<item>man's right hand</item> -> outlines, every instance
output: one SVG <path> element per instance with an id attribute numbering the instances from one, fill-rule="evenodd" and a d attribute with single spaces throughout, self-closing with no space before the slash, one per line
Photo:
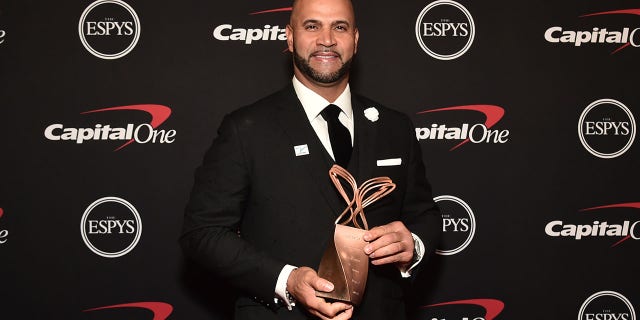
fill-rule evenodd
<path id="1" fill-rule="evenodd" d="M 308 267 L 300 267 L 291 272 L 287 281 L 287 290 L 295 299 L 297 303 L 301 304 L 312 314 L 322 319 L 333 319 L 337 320 L 350 319 L 353 312 L 353 306 L 342 302 L 335 302 L 331 303 L 327 302 L 322 298 L 315 296 L 315 291 L 331 292 L 334 288 L 333 284 L 327 280 L 319 277 L 315 271 Z"/>

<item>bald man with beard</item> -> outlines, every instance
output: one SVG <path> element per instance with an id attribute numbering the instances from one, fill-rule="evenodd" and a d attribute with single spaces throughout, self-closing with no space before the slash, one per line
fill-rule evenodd
<path id="1" fill-rule="evenodd" d="M 441 231 L 441 218 L 426 177 L 420 147 L 415 138 L 414 127 L 407 116 L 364 97 L 350 93 L 349 78 L 351 62 L 357 51 L 359 36 L 351 0 L 296 0 L 293 5 L 290 22 L 286 29 L 288 48 L 292 55 L 294 74 L 291 84 L 279 91 L 225 116 L 214 141 L 196 172 L 194 186 L 186 209 L 181 244 L 186 255 L 229 283 L 241 293 L 235 304 L 235 319 L 406 319 L 405 286 L 435 250 Z M 368 243 L 363 250 L 371 261 L 362 303 L 356 307 L 346 302 L 328 300 L 316 296 L 316 291 L 331 292 L 335 285 L 317 275 L 317 269 L 324 251 L 333 235 L 336 218 L 346 207 L 329 178 L 328 171 L 337 161 L 360 182 L 379 176 L 391 177 L 397 189 L 365 211 L 370 228 L 363 237 Z M 351 144 L 346 152 L 332 144 L 327 116 L 323 110 L 330 105 L 334 106 L 343 131 L 349 133 Z"/>

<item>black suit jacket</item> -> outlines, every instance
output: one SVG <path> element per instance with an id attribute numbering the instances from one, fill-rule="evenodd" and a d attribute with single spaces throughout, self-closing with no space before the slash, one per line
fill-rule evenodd
<path id="1" fill-rule="evenodd" d="M 291 311 L 273 306 L 274 291 L 277 278 L 284 264 L 316 268 L 334 228 L 334 221 L 346 206 L 329 179 L 328 171 L 334 163 L 312 128 L 291 84 L 286 88 L 255 103 L 237 110 L 225 117 L 213 142 L 195 176 L 195 182 L 185 213 L 182 243 L 185 254 L 225 279 L 243 294 L 236 302 L 236 319 L 305 319 L 309 316 L 300 306 Z M 371 177 L 388 176 L 398 185 L 394 192 L 365 209 L 370 228 L 397 220 L 401 221 L 425 243 L 428 253 L 434 251 L 441 228 L 441 219 L 426 178 L 420 148 L 415 137 L 415 131 L 408 117 L 365 98 L 352 95 L 354 121 L 354 150 L 348 169 L 360 184 Z M 399 271 L 393 265 L 371 266 L 363 303 L 355 309 L 357 317 L 363 319 L 400 319 L 404 317 L 403 286 Z M 379 112 L 379 119 L 374 122 L 364 117 L 364 109 L 374 106 Z M 395 166 L 377 166 L 377 160 L 399 158 L 402 164 Z M 295 155 L 294 146 L 307 145 L 309 155 Z"/>

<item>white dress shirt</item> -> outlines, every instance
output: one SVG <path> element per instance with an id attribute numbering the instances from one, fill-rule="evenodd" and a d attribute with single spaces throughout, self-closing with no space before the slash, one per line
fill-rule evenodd
<path id="1" fill-rule="evenodd" d="M 330 104 L 338 106 L 341 110 L 338 119 L 350 132 L 352 146 L 353 144 L 354 130 L 353 111 L 351 103 L 351 94 L 349 85 L 347 84 L 346 88 L 334 102 L 330 102 L 310 89 L 305 86 L 294 76 L 292 81 L 295 92 L 303 107 L 309 121 L 323 145 L 330 155 L 335 160 L 332 149 L 329 136 L 327 123 L 320 113 Z"/>

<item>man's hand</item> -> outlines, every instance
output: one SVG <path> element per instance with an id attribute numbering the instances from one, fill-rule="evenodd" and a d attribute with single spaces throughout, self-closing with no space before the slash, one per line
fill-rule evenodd
<path id="1" fill-rule="evenodd" d="M 308 267 L 301 267 L 292 271 L 287 281 L 287 291 L 295 298 L 296 302 L 301 304 L 312 314 L 322 319 L 329 319 L 342 320 L 351 318 L 353 311 L 353 307 L 348 304 L 340 302 L 329 303 L 322 298 L 315 296 L 315 290 L 326 292 L 331 292 L 334 288 L 333 284 L 327 280 L 319 277 L 315 271 Z"/>
<path id="2" fill-rule="evenodd" d="M 372 242 L 365 246 L 364 250 L 371 260 L 372 264 L 377 265 L 388 264 L 392 263 L 397 265 L 400 270 L 404 270 L 412 260 L 414 249 L 414 241 L 411 233 L 401 221 L 395 221 L 385 225 L 374 227 L 364 234 L 364 240 Z"/>

